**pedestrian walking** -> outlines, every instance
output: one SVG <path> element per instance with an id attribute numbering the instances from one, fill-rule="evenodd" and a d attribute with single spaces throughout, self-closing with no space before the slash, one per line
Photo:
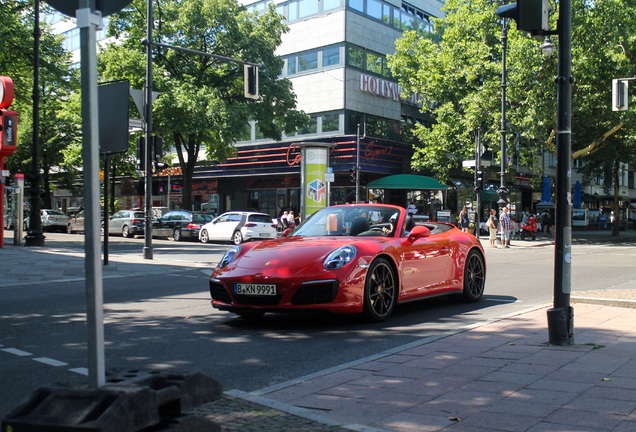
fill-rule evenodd
<path id="1" fill-rule="evenodd" d="M 469 224 L 469 219 L 467 206 L 464 206 L 460 213 L 460 227 L 463 232 L 468 232 Z"/>
<path id="2" fill-rule="evenodd" d="M 491 209 L 490 214 L 486 223 L 487 228 L 488 226 L 489 233 L 490 247 L 496 248 L 496 237 L 498 228 L 497 225 L 497 214 L 496 209 Z"/>
<path id="3" fill-rule="evenodd" d="M 500 223 L 501 231 L 501 238 L 502 248 L 509 248 L 510 233 L 511 225 L 510 217 L 508 213 L 508 208 L 504 207 L 499 219 Z"/>

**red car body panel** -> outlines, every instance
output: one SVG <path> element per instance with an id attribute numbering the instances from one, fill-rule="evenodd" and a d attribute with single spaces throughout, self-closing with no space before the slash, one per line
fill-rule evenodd
<path id="1" fill-rule="evenodd" d="M 359 313 L 363 311 L 365 282 L 370 264 L 381 257 L 386 258 L 395 270 L 399 284 L 398 303 L 446 294 L 462 293 L 464 280 L 464 264 L 469 251 L 476 250 L 483 258 L 484 253 L 479 240 L 449 224 L 431 222 L 422 224 L 434 232 L 430 235 L 425 234 L 412 238 L 405 232 L 407 217 L 404 207 L 370 204 L 329 207 L 338 215 L 340 211 L 347 212 L 347 207 L 364 208 L 380 208 L 389 213 L 397 213 L 395 233 L 391 236 L 353 236 L 346 233 L 335 235 L 304 236 L 303 224 L 287 237 L 241 245 L 239 255 L 222 269 L 217 266 L 210 278 L 211 303 L 214 308 L 235 312 L 252 311 L 281 312 L 295 310 L 319 310 L 337 313 Z M 344 246 L 354 246 L 357 252 L 352 260 L 339 269 L 326 269 L 324 263 L 329 254 Z M 236 294 L 235 283 L 275 285 L 277 296 L 252 296 Z"/>

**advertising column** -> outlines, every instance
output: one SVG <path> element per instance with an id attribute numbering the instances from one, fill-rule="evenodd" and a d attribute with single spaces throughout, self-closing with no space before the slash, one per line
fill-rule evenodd
<path id="1" fill-rule="evenodd" d="M 330 149 L 336 145 L 332 143 L 299 143 L 301 150 L 301 189 L 302 190 L 300 216 L 302 221 L 303 220 L 318 210 L 327 206 L 327 198 L 328 188 L 325 180 L 325 176 L 328 166 Z"/>

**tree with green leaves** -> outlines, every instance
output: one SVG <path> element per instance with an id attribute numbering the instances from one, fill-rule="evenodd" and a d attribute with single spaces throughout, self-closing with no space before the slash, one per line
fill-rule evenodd
<path id="1" fill-rule="evenodd" d="M 64 162 L 63 150 L 69 145 L 79 140 L 79 128 L 74 121 L 69 120 L 67 114 L 67 102 L 72 94 L 80 89 L 77 73 L 71 67 L 70 54 L 63 49 L 62 36 L 53 34 L 49 26 L 42 19 L 40 23 L 39 84 L 39 132 L 38 137 L 40 168 L 42 174 L 43 204 L 44 208 L 52 208 L 52 193 L 55 184 L 72 185 L 77 176 L 56 173 L 57 169 Z M 7 161 L 10 171 L 28 173 L 32 170 L 33 129 L 33 98 L 34 42 L 33 38 L 35 21 L 32 3 L 7 0 L 0 11 L 0 36 L 3 41 L 3 48 L 0 52 L 0 74 L 12 76 L 16 90 L 15 102 L 12 108 L 19 112 L 19 137 L 17 150 Z M 42 13 L 50 9 L 43 7 Z"/>
<path id="2" fill-rule="evenodd" d="M 500 152 L 501 90 L 502 49 L 501 38 L 502 21 L 496 14 L 497 3 L 487 0 L 449 0 L 445 2 L 445 17 L 434 20 L 435 32 L 431 37 L 407 31 L 396 44 L 396 53 L 388 59 L 390 68 L 406 92 L 425 94 L 428 102 L 424 107 L 435 121 L 432 127 L 419 126 L 415 132 L 421 143 L 416 146 L 412 166 L 416 169 L 430 169 L 445 177 L 453 170 L 460 168 L 462 159 L 472 159 L 474 154 L 474 132 L 479 126 L 484 133 L 483 140 L 488 149 Z M 636 19 L 630 11 L 634 10 L 635 0 L 611 0 L 600 2 L 575 0 L 573 4 L 572 61 L 573 83 L 572 142 L 573 150 L 582 149 L 601 137 L 621 120 L 627 125 L 584 159 L 582 171 L 589 179 L 601 176 L 608 187 L 614 186 L 614 207 L 618 206 L 618 168 L 632 162 L 635 154 L 633 129 L 626 126 L 633 123 L 634 110 L 620 114 L 610 111 L 611 78 L 634 76 L 636 64 Z M 532 166 L 532 156 L 540 153 L 556 127 L 556 89 L 557 57 L 543 59 L 536 40 L 516 30 L 515 22 L 511 20 L 507 41 L 507 102 L 506 109 L 508 138 L 513 140 L 513 133 L 518 133 L 521 141 L 519 160 L 520 165 Z M 558 9 L 551 15 L 551 28 L 555 29 Z M 513 148 L 510 140 L 505 147 Z"/>
<path id="3" fill-rule="evenodd" d="M 272 4 L 265 13 L 248 12 L 246 8 L 233 0 L 154 0 L 153 41 L 247 62 L 259 64 L 259 100 L 246 99 L 243 94 L 243 64 L 158 46 L 153 47 L 153 89 L 160 94 L 153 105 L 153 131 L 164 138 L 165 145 L 175 148 L 183 175 L 183 208 L 192 209 L 192 177 L 197 164 L 223 161 L 234 153 L 233 144 L 244 136 L 248 121 L 255 120 L 262 136 L 280 140 L 283 134 L 290 134 L 307 123 L 308 117 L 296 109 L 296 99 L 289 80 L 278 78 L 284 62 L 275 53 L 287 28 Z M 111 18 L 109 33 L 125 36 L 105 49 L 99 56 L 102 79 L 129 78 L 132 88 L 143 88 L 145 81 L 145 47 L 139 42 L 146 37 L 146 0 L 136 0 L 127 8 Z"/>
<path id="4" fill-rule="evenodd" d="M 423 107 L 434 119 L 433 126 L 418 125 L 415 131 L 420 143 L 416 145 L 412 165 L 415 170 L 431 170 L 446 179 L 452 171 L 461 169 L 462 160 L 474 158 L 476 133 L 479 127 L 482 135 L 482 144 L 489 150 L 499 154 L 501 145 L 500 125 L 501 119 L 502 21 L 496 14 L 497 3 L 487 0 L 447 0 L 444 7 L 445 17 L 434 20 L 434 33 L 429 35 L 408 31 L 397 41 L 395 54 L 388 56 L 389 67 L 407 93 L 425 94 L 426 102 Z M 541 56 L 537 42 L 515 31 L 511 23 L 507 36 L 507 131 L 507 148 L 511 148 L 515 132 L 519 133 L 524 146 L 519 158 L 529 162 L 540 136 L 547 136 L 555 121 L 555 103 L 545 96 L 553 94 L 550 84 L 555 70 L 555 62 L 546 62 Z"/>
<path id="5" fill-rule="evenodd" d="M 624 169 L 631 165 L 631 173 L 636 162 L 636 106 L 624 112 L 614 112 L 611 108 L 611 91 L 612 79 L 636 77 L 636 18 L 633 13 L 636 6 L 635 0 L 610 0 L 599 2 L 587 2 L 581 0 L 573 2 L 573 25 L 572 66 L 575 77 L 573 88 L 573 150 L 588 149 L 575 155 L 581 154 L 581 172 L 590 180 L 602 179 L 606 193 L 613 196 L 613 208 L 615 219 L 612 235 L 618 235 L 622 213 L 619 206 L 620 178 L 624 176 Z M 602 136 L 623 123 L 622 127 L 602 140 Z"/>

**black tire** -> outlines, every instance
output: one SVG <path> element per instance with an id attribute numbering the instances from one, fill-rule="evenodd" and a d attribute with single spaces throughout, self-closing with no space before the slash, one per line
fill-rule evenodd
<path id="1" fill-rule="evenodd" d="M 243 238 L 241 232 L 238 230 L 234 232 L 232 237 L 232 241 L 235 245 L 239 245 L 243 242 Z"/>
<path id="2" fill-rule="evenodd" d="M 68 224 L 67 227 L 66 232 L 69 234 L 73 234 L 73 230 L 70 224 Z M 103 229 L 102 232 L 103 234 Z"/>
<path id="3" fill-rule="evenodd" d="M 392 266 L 386 258 L 377 258 L 371 265 L 367 273 L 364 289 L 364 308 L 363 312 L 366 318 L 374 322 L 379 322 L 384 321 L 390 317 L 396 305 L 398 292 L 398 281 Z"/>
<path id="4" fill-rule="evenodd" d="M 207 231 L 205 229 L 201 231 L 200 238 L 201 243 L 205 243 L 204 244 L 209 242 L 209 235 Z"/>
<path id="5" fill-rule="evenodd" d="M 178 228 L 176 228 L 173 232 L 173 239 L 176 241 L 181 241 L 182 239 L 181 230 Z"/>
<path id="6" fill-rule="evenodd" d="M 485 288 L 485 266 L 483 257 L 478 251 L 473 249 L 468 254 L 466 258 L 464 270 L 462 299 L 467 302 L 476 302 L 481 299 Z"/>
<path id="7" fill-rule="evenodd" d="M 526 231 L 522 231 L 521 234 L 521 240 L 526 240 L 528 236 L 528 233 Z"/>
<path id="8" fill-rule="evenodd" d="M 131 237 L 130 234 L 129 227 L 126 225 L 125 224 L 122 228 L 122 236 L 123 238 L 127 238 Z"/>

